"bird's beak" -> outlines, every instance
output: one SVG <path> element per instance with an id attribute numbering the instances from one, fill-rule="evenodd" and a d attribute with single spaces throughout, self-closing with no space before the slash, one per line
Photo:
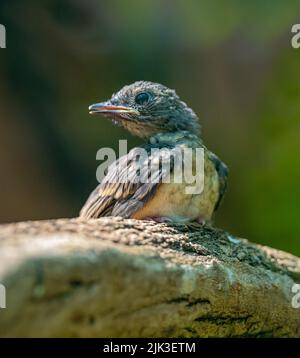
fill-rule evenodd
<path id="1" fill-rule="evenodd" d="M 113 105 L 109 102 L 101 102 L 103 103 L 98 103 L 90 105 L 89 108 L 89 113 L 92 114 L 109 114 L 120 115 L 124 114 L 139 115 L 139 112 L 135 109 L 130 107 Z"/>

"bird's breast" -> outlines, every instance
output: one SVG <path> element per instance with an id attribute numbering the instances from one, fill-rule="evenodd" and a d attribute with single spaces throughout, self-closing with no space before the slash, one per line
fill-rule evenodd
<path id="1" fill-rule="evenodd" d="M 174 178 L 171 178 L 171 182 L 167 183 L 161 183 L 158 188 L 153 198 L 141 209 L 134 214 L 133 218 L 138 219 L 142 219 L 152 217 L 167 217 L 179 222 L 192 221 L 199 219 L 207 221 L 211 219 L 219 194 L 219 188 L 218 175 L 212 162 L 205 151 L 204 154 L 204 165 L 199 172 L 196 163 L 195 156 L 192 156 L 190 163 L 185 163 L 186 167 L 190 166 L 191 172 L 195 178 L 195 183 L 185 181 L 185 176 L 182 174 L 182 182 L 174 182 Z"/>

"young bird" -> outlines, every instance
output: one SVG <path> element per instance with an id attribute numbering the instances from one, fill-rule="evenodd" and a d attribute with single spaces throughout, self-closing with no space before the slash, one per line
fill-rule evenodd
<path id="1" fill-rule="evenodd" d="M 125 218 L 144 219 L 159 222 L 176 222 L 180 223 L 193 222 L 204 223 L 210 221 L 214 213 L 219 206 L 226 189 L 228 171 L 226 165 L 215 155 L 206 148 L 201 139 L 200 125 L 197 116 L 177 95 L 175 91 L 157 83 L 140 81 L 124 87 L 108 101 L 91 105 L 89 109 L 90 114 L 100 114 L 111 119 L 132 133 L 146 140 L 145 144 L 140 147 L 132 149 L 127 155 L 121 157 L 109 167 L 106 175 L 100 185 L 94 190 L 81 210 L 80 217 L 85 218 L 98 218 L 104 216 L 120 216 Z M 162 149 L 164 159 L 169 159 L 171 174 L 175 174 L 176 158 L 185 148 L 189 148 L 193 151 L 192 159 L 188 162 L 194 175 L 198 175 L 195 168 L 195 148 L 202 148 L 204 152 L 204 180 L 202 192 L 188 193 L 186 189 L 192 184 L 174 180 L 173 176 L 169 183 L 164 180 L 167 174 L 162 163 L 162 153 L 152 149 Z M 154 169 L 154 177 L 157 180 L 143 181 L 139 179 L 145 175 L 149 177 L 149 166 L 157 162 L 161 164 Z M 141 148 L 146 151 L 146 160 L 142 161 L 137 160 L 138 154 Z"/>

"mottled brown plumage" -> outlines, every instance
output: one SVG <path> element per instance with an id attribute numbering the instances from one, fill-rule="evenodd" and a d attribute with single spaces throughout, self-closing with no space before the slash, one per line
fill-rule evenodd
<path id="1" fill-rule="evenodd" d="M 90 106 L 90 114 L 98 113 L 108 117 L 134 134 L 146 139 L 145 144 L 132 150 L 108 168 L 107 174 L 99 186 L 94 190 L 81 210 L 80 216 L 87 218 L 96 218 L 104 216 L 121 216 L 126 218 L 147 219 L 158 221 L 186 222 L 193 221 L 204 222 L 209 221 L 217 208 L 225 192 L 227 177 L 227 168 L 219 159 L 204 146 L 200 137 L 200 126 L 196 114 L 183 102 L 179 98 L 173 90 L 159 84 L 140 81 L 123 88 L 108 101 Z M 180 161 L 189 160 L 180 156 L 187 147 L 193 151 L 193 155 L 187 164 L 192 167 L 195 175 L 195 157 L 196 148 L 202 148 L 204 152 L 204 188 L 201 193 L 187 194 L 185 189 L 191 185 L 184 182 L 176 183 L 173 177 Z M 137 160 L 140 148 L 145 149 L 147 154 L 144 161 Z M 171 175 L 171 182 L 164 183 L 169 173 L 164 164 L 170 161 Z M 146 182 L 145 178 L 149 175 L 149 167 L 153 168 L 150 182 Z"/>

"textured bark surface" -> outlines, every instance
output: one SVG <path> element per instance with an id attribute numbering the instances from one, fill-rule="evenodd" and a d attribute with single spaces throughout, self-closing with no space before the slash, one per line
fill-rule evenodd
<path id="1" fill-rule="evenodd" d="M 147 222 L 114 218 L 105 218 L 98 220 L 80 221 L 76 219 L 64 219 L 3 225 L 0 229 L 0 282 L 6 286 L 8 308 L 0 310 L 0 337 L 245 337 L 300 337 L 300 310 L 292 307 L 292 285 L 300 282 L 300 260 L 288 253 L 252 244 L 246 240 L 235 238 L 223 231 L 206 227 L 171 226 Z"/>

